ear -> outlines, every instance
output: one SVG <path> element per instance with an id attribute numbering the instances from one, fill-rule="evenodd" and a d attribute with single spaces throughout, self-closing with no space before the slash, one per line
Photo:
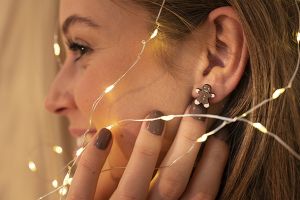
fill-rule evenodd
<path id="1" fill-rule="evenodd" d="M 204 46 L 204 55 L 199 63 L 198 69 L 200 70 L 195 73 L 193 96 L 197 98 L 196 88 L 200 88 L 205 84 L 210 84 L 212 88 L 212 92 L 217 95 L 211 101 L 212 103 L 216 103 L 222 100 L 230 94 L 237 86 L 242 76 L 249 57 L 248 53 L 247 44 L 243 30 L 243 28 L 235 11 L 230 7 L 222 7 L 211 11 L 204 25 L 206 30 L 205 33 L 205 38 L 207 42 Z"/>

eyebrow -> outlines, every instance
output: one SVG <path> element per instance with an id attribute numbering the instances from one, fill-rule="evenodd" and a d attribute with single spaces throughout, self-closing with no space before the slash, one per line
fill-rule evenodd
<path id="1" fill-rule="evenodd" d="M 95 28 L 99 28 L 101 26 L 99 25 L 92 20 L 86 17 L 82 17 L 77 15 L 72 15 L 68 17 L 64 22 L 62 26 L 62 30 L 65 35 L 68 33 L 69 28 L 73 25 L 77 23 L 83 24 L 89 27 Z"/>

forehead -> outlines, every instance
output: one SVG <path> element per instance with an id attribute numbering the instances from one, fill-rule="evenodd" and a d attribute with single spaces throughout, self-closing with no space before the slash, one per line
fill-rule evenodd
<path id="1" fill-rule="evenodd" d="M 150 22 L 151 22 L 149 14 L 145 9 L 133 3 L 129 0 L 60 0 L 60 11 L 59 18 L 61 30 L 62 30 L 63 26 L 70 16 L 77 16 L 87 18 L 94 22 L 101 27 L 105 27 L 104 29 L 108 31 L 112 31 L 125 30 L 129 28 L 133 29 L 133 28 L 137 29 L 136 31 L 140 32 L 141 30 L 149 28 Z"/>
<path id="2" fill-rule="evenodd" d="M 112 15 L 113 17 L 114 15 L 115 19 L 119 17 L 120 13 L 120 7 L 119 7 L 115 4 L 109 0 L 60 0 L 60 24 L 61 24 L 70 16 L 75 15 L 87 17 L 96 21 L 102 19 L 100 20 L 105 22 L 105 21 L 110 19 Z"/>

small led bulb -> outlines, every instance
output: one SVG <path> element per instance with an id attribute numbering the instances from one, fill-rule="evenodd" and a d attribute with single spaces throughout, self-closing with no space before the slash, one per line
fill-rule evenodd
<path id="1" fill-rule="evenodd" d="M 66 187 L 64 187 L 59 190 L 59 194 L 62 196 L 65 196 L 68 192 L 68 188 Z"/>
<path id="2" fill-rule="evenodd" d="M 61 52 L 61 49 L 59 44 L 58 43 L 54 43 L 53 48 L 54 48 L 54 52 L 55 56 L 59 56 Z"/>
<path id="3" fill-rule="evenodd" d="M 257 128 L 258 130 L 264 133 L 268 133 L 268 130 L 265 128 L 267 127 L 265 127 L 260 123 L 253 123 L 253 127 Z"/>
<path id="4" fill-rule="evenodd" d="M 68 172 L 65 177 L 63 181 L 63 184 L 64 186 L 69 185 L 70 181 L 70 173 Z"/>
<path id="5" fill-rule="evenodd" d="M 203 135 L 199 138 L 197 140 L 198 144 L 199 143 L 205 142 L 208 138 L 209 137 L 205 134 Z"/>
<path id="6" fill-rule="evenodd" d="M 113 85 L 110 86 L 105 89 L 105 92 L 106 94 L 112 91 L 115 86 Z"/>
<path id="7" fill-rule="evenodd" d="M 53 180 L 52 182 L 52 186 L 55 188 L 59 187 L 58 186 L 58 181 L 57 180 Z"/>
<path id="8" fill-rule="evenodd" d="M 76 156 L 79 157 L 82 153 L 84 151 L 84 147 L 82 147 L 76 151 Z"/>
<path id="9" fill-rule="evenodd" d="M 62 154 L 63 152 L 63 148 L 60 146 L 54 146 L 53 149 L 54 152 L 58 154 Z"/>
<path id="10" fill-rule="evenodd" d="M 150 38 L 153 39 L 158 35 L 158 28 L 156 28 L 152 34 Z"/>
<path id="11" fill-rule="evenodd" d="M 106 127 L 106 129 L 111 130 L 114 126 L 115 125 L 110 125 Z"/>
<path id="12" fill-rule="evenodd" d="M 277 98 L 287 90 L 284 88 L 280 88 L 282 89 L 278 89 L 273 93 L 272 98 L 275 99 Z"/>
<path id="13" fill-rule="evenodd" d="M 29 161 L 28 165 L 29 169 L 33 172 L 36 172 L 37 170 L 36 164 L 32 161 Z"/>
<path id="14" fill-rule="evenodd" d="M 169 121 L 173 120 L 175 116 L 173 115 L 170 115 L 166 116 L 162 116 L 161 119 L 165 121 Z"/>

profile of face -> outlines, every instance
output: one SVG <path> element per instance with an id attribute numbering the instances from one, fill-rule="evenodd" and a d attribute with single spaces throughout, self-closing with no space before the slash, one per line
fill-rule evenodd
<path id="1" fill-rule="evenodd" d="M 62 0 L 60 6 L 60 22 L 63 39 L 66 44 L 66 59 L 53 83 L 46 100 L 46 106 L 49 111 L 67 117 L 70 123 L 69 128 L 71 133 L 76 137 L 81 137 L 88 125 L 88 120 L 91 109 L 93 103 L 102 92 L 128 70 L 135 60 L 142 47 L 141 41 L 147 39 L 153 28 L 149 22 L 146 11 L 136 8 L 132 5 L 120 4 L 111 1 L 87 0 L 72 1 L 68 0 Z M 159 110 L 165 113 L 183 113 L 189 101 L 191 94 L 191 86 L 173 76 L 167 68 L 163 66 L 162 61 L 155 51 L 154 44 L 149 44 L 140 61 L 124 78 L 111 93 L 107 94 L 99 104 L 93 116 L 94 127 L 98 130 L 122 119 L 143 119 L 151 110 Z M 128 123 L 113 130 L 114 138 L 114 146 L 112 151 L 117 155 L 119 161 L 122 157 L 126 161 L 130 154 L 140 127 L 141 123 Z M 167 124 L 167 131 L 165 144 L 166 150 L 174 136 L 175 130 L 179 120 Z"/>
<path id="2" fill-rule="evenodd" d="M 88 121 L 91 109 L 93 103 L 103 91 L 125 73 L 135 60 L 142 47 L 141 41 L 149 38 L 154 28 L 148 12 L 144 9 L 127 1 L 87 0 L 60 0 L 60 23 L 63 40 L 66 45 L 66 58 L 52 85 L 46 100 L 46 106 L 49 111 L 67 117 L 69 121 L 69 129 L 72 135 L 78 138 L 83 134 L 88 127 Z M 172 66 L 168 66 L 159 52 L 160 48 L 156 41 L 151 41 L 147 46 L 140 61 L 119 83 L 112 92 L 107 94 L 100 102 L 93 115 L 93 125 L 98 130 L 122 119 L 142 119 L 153 110 L 159 110 L 166 114 L 182 114 L 197 94 L 192 90 L 207 83 L 211 85 L 216 96 L 211 103 L 217 103 L 230 93 L 238 82 L 238 78 L 233 78 L 224 84 L 228 89 L 219 91 L 214 89 L 214 83 L 221 85 L 214 76 L 204 77 L 208 67 L 211 71 L 212 65 L 220 63 L 200 58 L 207 58 L 206 45 L 202 45 L 201 41 L 206 41 L 207 31 L 211 31 L 209 23 L 208 26 L 198 30 L 197 35 L 201 40 L 195 40 L 192 35 L 183 42 L 174 44 L 169 52 L 172 58 L 172 62 L 179 66 L 175 70 Z M 125 166 L 129 158 L 140 128 L 141 123 L 132 122 L 117 127 L 112 130 L 114 141 L 108 161 L 111 166 Z M 167 123 L 162 151 L 163 155 L 168 149 L 176 133 L 180 119 L 176 119 Z M 240 76 L 242 69 L 238 68 L 236 75 Z M 230 69 L 228 73 L 236 73 Z M 224 71 L 223 76 L 227 76 Z"/>

